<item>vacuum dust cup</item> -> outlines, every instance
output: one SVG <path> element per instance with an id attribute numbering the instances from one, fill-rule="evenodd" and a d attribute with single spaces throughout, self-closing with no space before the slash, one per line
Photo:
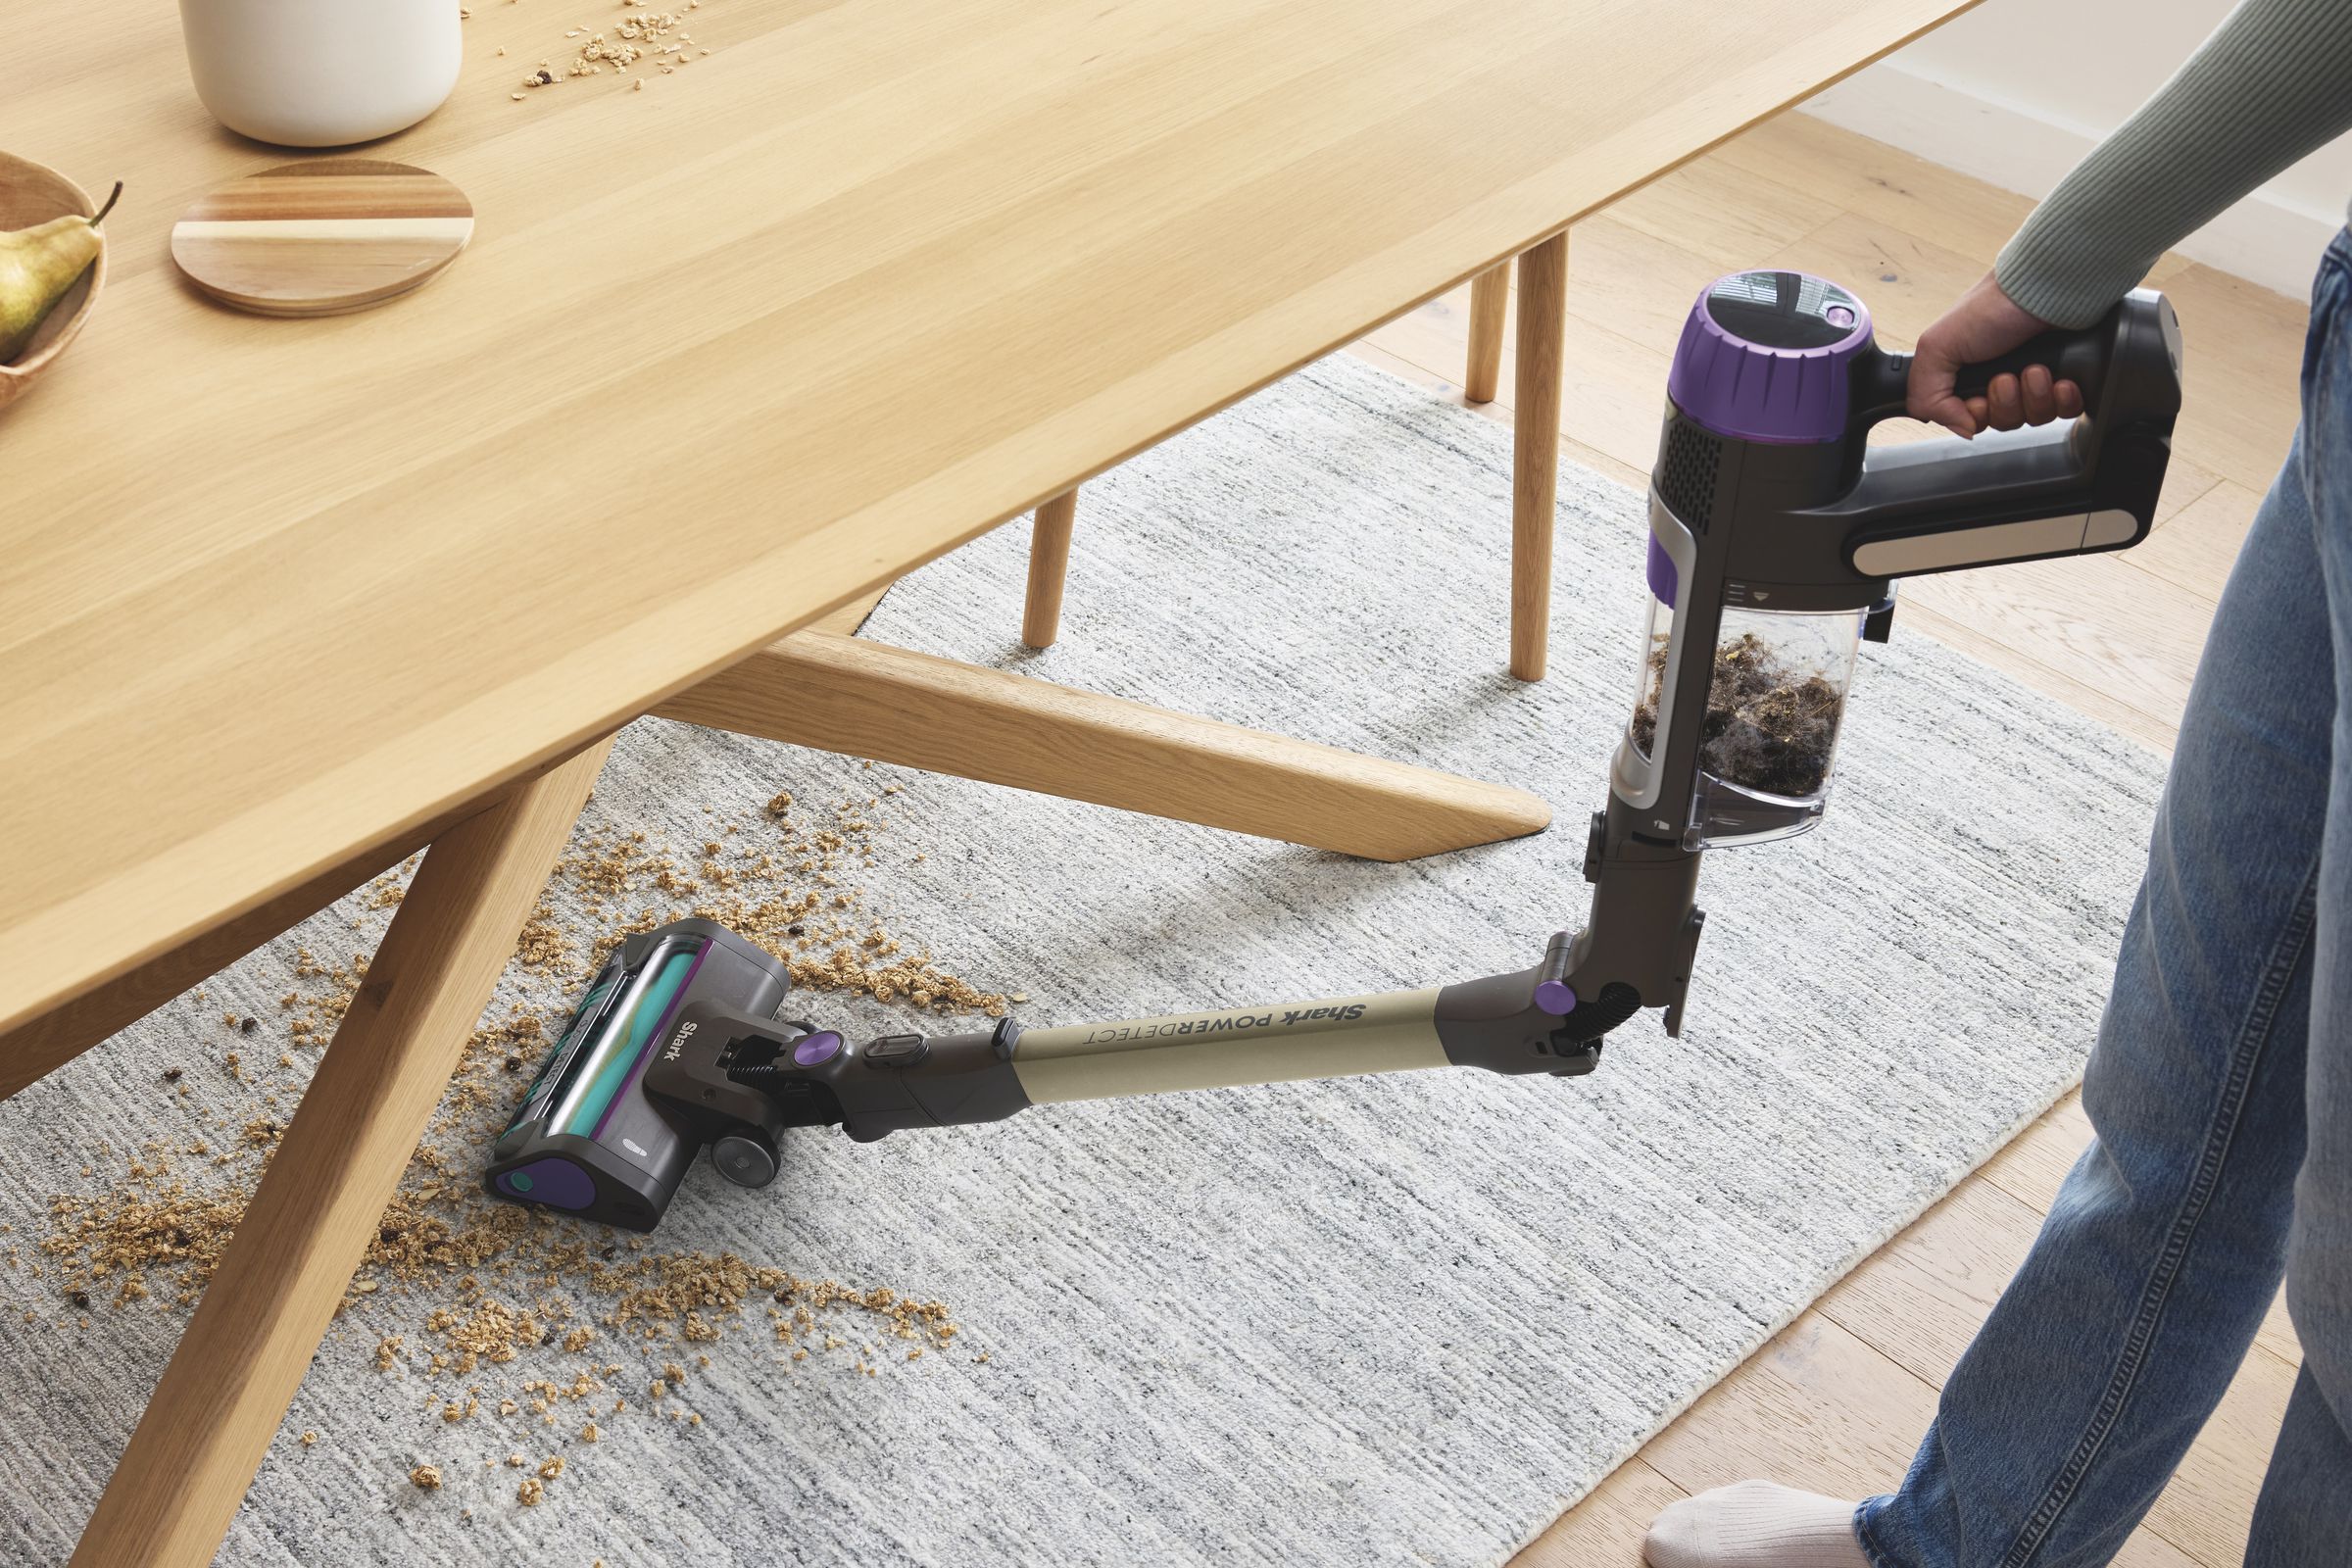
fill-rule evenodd
<path id="1" fill-rule="evenodd" d="M 1820 612 L 1781 612 L 1726 606 L 1721 612 L 1703 709 L 1676 700 L 1676 672 L 1700 667 L 1677 647 L 1673 571 L 1658 571 L 1654 555 L 1636 699 L 1627 738 L 1628 760 L 1636 771 L 1647 770 L 1666 743 L 1662 732 L 1677 711 L 1697 714 L 1696 779 L 1692 797 L 1677 822 L 1670 802 L 1654 801 L 1650 807 L 1690 850 L 1789 837 L 1813 827 L 1822 814 L 1833 777 L 1838 737 L 1855 666 L 1864 612 L 1848 610 Z"/>

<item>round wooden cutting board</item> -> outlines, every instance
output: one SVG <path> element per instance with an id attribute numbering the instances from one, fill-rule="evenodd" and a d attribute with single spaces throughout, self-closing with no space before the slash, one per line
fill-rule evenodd
<path id="1" fill-rule="evenodd" d="M 195 285 L 227 304 L 262 314 L 291 317 L 320 316 L 363 309 L 416 288 L 438 273 L 464 249 L 473 230 L 473 209 L 462 190 L 440 175 L 410 166 L 376 160 L 341 159 L 298 163 L 265 171 L 219 187 L 196 202 L 172 228 L 172 251 L 176 264 Z"/>

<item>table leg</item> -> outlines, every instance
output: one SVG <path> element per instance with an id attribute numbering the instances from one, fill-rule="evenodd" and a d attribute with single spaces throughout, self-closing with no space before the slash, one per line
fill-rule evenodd
<path id="1" fill-rule="evenodd" d="M 1514 485 L 1512 560 L 1511 674 L 1526 681 L 1543 679 L 1546 662 L 1562 380 L 1568 236 L 1563 232 L 1528 250 L 1518 260 L 1518 301 L 1514 424 Z"/>
<path id="2" fill-rule="evenodd" d="M 1496 394 L 1509 294 L 1511 265 L 1507 260 L 1475 276 L 1472 282 L 1464 390 L 1465 400 L 1474 404 L 1489 403 Z"/>
<path id="3" fill-rule="evenodd" d="M 212 1560 L 543 886 L 611 745 L 605 739 L 448 829 L 432 844 L 76 1548 L 74 1568 L 200 1568 Z"/>
<path id="4" fill-rule="evenodd" d="M 1075 488 L 1039 505 L 1035 512 L 1029 562 L 1022 634 L 1024 645 L 1040 649 L 1050 646 L 1056 638 L 1078 492 Z"/>
<path id="5" fill-rule="evenodd" d="M 804 631 L 777 642 L 655 709 L 661 716 L 1385 860 L 1398 860 L 1537 832 L 1549 822 L 1550 807 L 1532 794 L 832 633 Z"/>
<path id="6" fill-rule="evenodd" d="M 478 803 L 470 803 L 395 835 L 280 895 L 182 940 L 144 962 L 13 1029 L 0 1032 L 0 1099 L 7 1098 L 305 919 L 433 840 L 458 821 L 481 808 Z"/>

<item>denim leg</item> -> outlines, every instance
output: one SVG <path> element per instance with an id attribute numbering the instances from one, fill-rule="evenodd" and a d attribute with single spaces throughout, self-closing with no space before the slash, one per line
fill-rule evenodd
<path id="1" fill-rule="evenodd" d="M 2352 1561 L 2352 1439 L 2307 1364 L 2297 1378 L 2258 1500 L 2244 1561 L 2248 1568 L 2339 1568 Z"/>
<path id="2" fill-rule="evenodd" d="M 2298 453 L 2266 498 L 2225 593 L 2199 667 L 2083 1092 L 2096 1138 L 2060 1191 L 2033 1250 L 1946 1384 L 1933 1424 L 1900 1490 L 1857 1510 L 1856 1535 L 1880 1568 L 2079 1568 L 2106 1562 L 2145 1513 L 2232 1377 L 2278 1286 L 2284 1264 L 2295 1173 L 2305 1150 L 2304 1087 L 2323 818 L 2328 796 L 2335 679 L 2328 609 Z"/>
<path id="3" fill-rule="evenodd" d="M 2070 1568 L 2106 1562 L 2146 1511 L 2232 1377 L 2282 1275 L 2295 1171 L 2304 1153 L 2303 1097 L 2321 820 L 2328 799 L 2334 670 L 2310 512 L 2294 459 L 2263 504 L 2225 595 L 2197 675 L 2083 1094 L 2097 1137 L 2061 1189 L 2033 1250 L 1945 1386 L 1935 1421 L 1899 1492 L 1862 1506 L 1856 1533 L 1882 1568 Z"/>
<path id="4" fill-rule="evenodd" d="M 2334 725 L 2335 768 L 2327 810 L 2317 916 L 2307 1097 L 2309 1145 L 2297 1182 L 2287 1259 L 2287 1304 L 2306 1357 L 2256 1510 L 2246 1557 L 2251 1568 L 2339 1568 L 2352 1563 L 2352 319 L 2335 323 L 2317 314 L 2304 377 L 2306 492 L 2312 497 L 2321 572 L 2332 607 L 2337 701 Z M 2337 311 L 2342 312 L 2346 256 L 2337 253 Z"/>

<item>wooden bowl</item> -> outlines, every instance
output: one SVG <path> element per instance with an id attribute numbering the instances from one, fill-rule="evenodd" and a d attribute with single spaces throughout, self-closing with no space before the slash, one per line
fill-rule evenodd
<path id="1" fill-rule="evenodd" d="M 94 305 L 105 278 L 107 260 L 104 248 L 94 263 L 51 311 L 27 346 L 15 361 L 0 364 L 0 410 L 24 395 L 79 333 Z M 68 215 L 92 216 L 97 207 L 74 181 L 46 167 L 0 151 L 0 232 L 13 231 Z"/>

